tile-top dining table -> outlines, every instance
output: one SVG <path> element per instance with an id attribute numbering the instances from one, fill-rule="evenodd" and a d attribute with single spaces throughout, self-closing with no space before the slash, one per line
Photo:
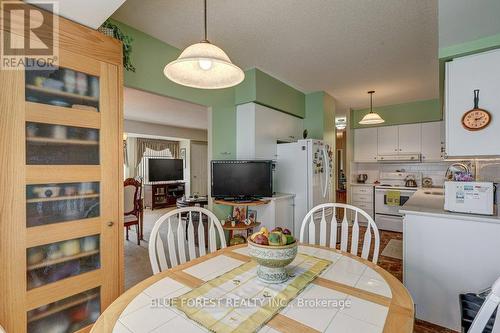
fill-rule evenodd
<path id="1" fill-rule="evenodd" d="M 259 329 L 258 332 L 361 332 L 365 333 L 378 332 L 387 332 L 408 333 L 413 332 L 414 318 L 414 306 L 410 295 L 401 282 L 382 268 L 371 262 L 345 252 L 325 247 L 309 245 L 298 245 L 298 253 L 328 260 L 331 264 L 325 269 L 293 299 Z M 228 247 L 190 261 L 150 277 L 128 290 L 117 299 L 103 312 L 94 325 L 91 332 L 135 333 L 152 332 L 205 332 L 210 331 L 167 302 L 159 307 L 159 300 L 173 299 L 203 285 L 207 282 L 252 260 L 249 256 L 247 244 L 237 246 Z M 318 306 L 297 306 L 301 300 L 335 300 L 343 306 L 321 306 L 321 304 L 334 304 L 317 302 Z"/>

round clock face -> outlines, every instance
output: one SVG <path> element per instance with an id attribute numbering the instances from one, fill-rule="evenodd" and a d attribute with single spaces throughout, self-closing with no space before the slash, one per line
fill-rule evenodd
<path id="1" fill-rule="evenodd" d="M 479 109 L 475 109 L 465 113 L 462 118 L 462 124 L 465 129 L 473 131 L 475 130 L 479 130 L 483 129 L 488 126 L 491 121 L 491 117 L 490 113 L 484 110 Z"/>

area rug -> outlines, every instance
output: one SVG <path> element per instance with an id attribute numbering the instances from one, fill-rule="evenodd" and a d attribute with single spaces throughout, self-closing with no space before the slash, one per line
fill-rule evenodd
<path id="1" fill-rule="evenodd" d="M 403 258 L 403 245 L 402 240 L 391 239 L 383 250 L 381 254 L 382 255 L 384 256 L 402 260 Z"/>

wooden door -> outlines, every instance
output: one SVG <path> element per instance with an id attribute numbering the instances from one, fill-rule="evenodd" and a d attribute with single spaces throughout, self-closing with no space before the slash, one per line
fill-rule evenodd
<path id="1" fill-rule="evenodd" d="M 421 123 L 416 124 L 407 124 L 398 126 L 398 131 L 399 153 L 421 153 Z"/>
<path id="2" fill-rule="evenodd" d="M 207 143 L 203 142 L 191 142 L 190 164 L 191 168 L 191 195 L 197 194 L 201 196 L 204 196 L 208 194 L 208 148 Z"/>
<path id="3" fill-rule="evenodd" d="M 378 155 L 393 155 L 398 153 L 398 126 L 385 126 L 378 128 Z"/>

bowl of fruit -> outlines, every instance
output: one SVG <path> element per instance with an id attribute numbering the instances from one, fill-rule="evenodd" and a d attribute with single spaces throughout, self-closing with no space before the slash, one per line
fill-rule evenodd
<path id="1" fill-rule="evenodd" d="M 288 280 L 289 276 L 285 268 L 288 265 L 294 260 L 297 254 L 297 242 L 291 234 L 290 230 L 277 227 L 270 232 L 264 227 L 257 232 L 251 235 L 248 241 L 249 250 L 249 254 L 258 264 L 257 275 L 260 280 L 266 283 L 282 283 Z"/>

